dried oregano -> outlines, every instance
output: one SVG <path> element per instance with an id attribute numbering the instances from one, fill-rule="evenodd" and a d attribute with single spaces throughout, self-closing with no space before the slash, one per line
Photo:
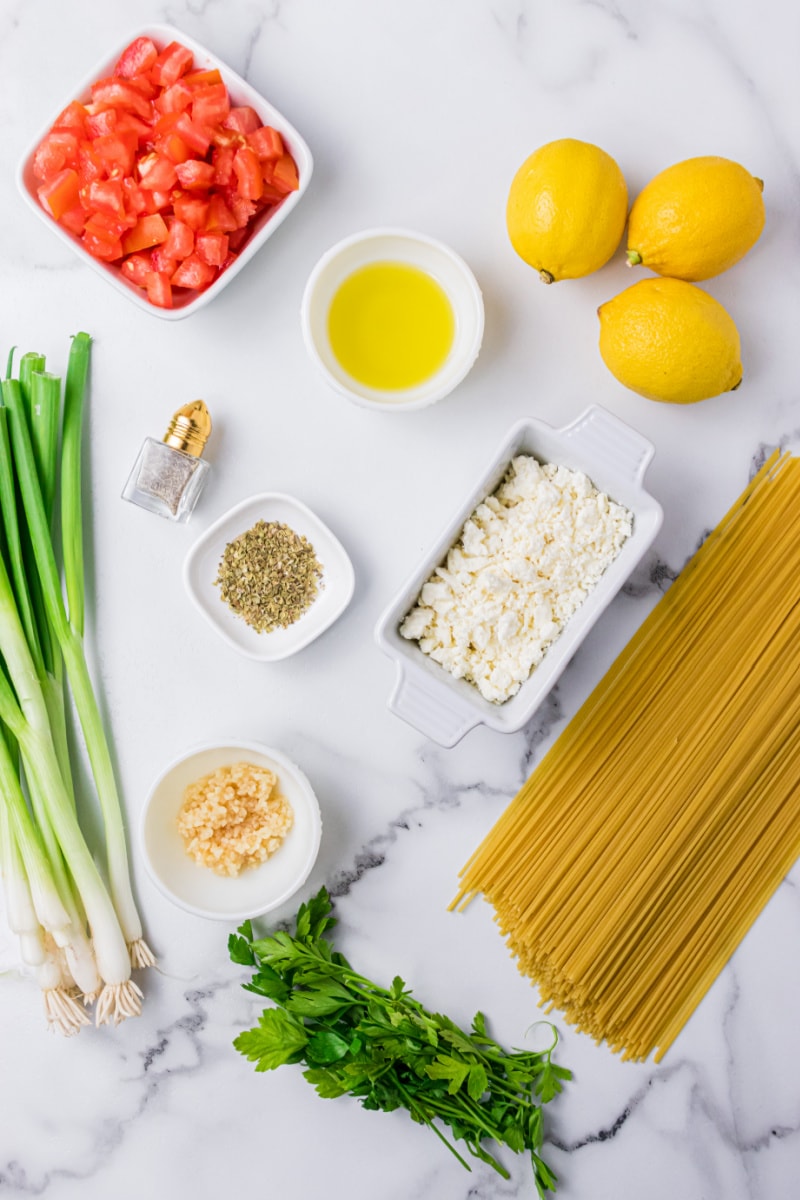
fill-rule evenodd
<path id="1" fill-rule="evenodd" d="M 315 600 L 322 585 L 322 568 L 309 541 L 284 523 L 261 520 L 225 547 L 215 583 L 220 589 L 220 595 L 234 613 L 242 618 L 260 634 L 287 627 L 297 621 Z"/>

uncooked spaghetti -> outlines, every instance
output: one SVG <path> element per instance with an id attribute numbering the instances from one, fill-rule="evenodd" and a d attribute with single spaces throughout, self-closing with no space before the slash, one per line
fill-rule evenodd
<path id="1" fill-rule="evenodd" d="M 479 891 L 488 899 L 521 971 L 537 983 L 543 1004 L 563 1010 L 567 1020 L 630 1059 L 663 1056 L 800 852 L 800 505 L 800 458 L 774 453 L 648 617 L 462 871 L 460 890 L 453 906 L 463 907 Z"/>

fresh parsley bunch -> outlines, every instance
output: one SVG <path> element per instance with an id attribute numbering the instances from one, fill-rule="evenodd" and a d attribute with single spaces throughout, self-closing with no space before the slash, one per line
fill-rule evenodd
<path id="1" fill-rule="evenodd" d="M 233 1045 L 263 1072 L 288 1063 L 305 1063 L 304 1075 L 322 1098 L 354 1095 L 366 1109 L 389 1111 L 405 1107 L 412 1119 L 431 1128 L 469 1171 L 469 1165 L 436 1123 L 448 1126 L 454 1139 L 464 1141 L 469 1152 L 508 1179 L 508 1172 L 483 1144 L 489 1138 L 517 1152 L 530 1151 L 538 1195 L 555 1189 L 556 1178 L 538 1153 L 544 1140 L 541 1105 L 554 1098 L 571 1072 L 551 1062 L 551 1052 L 515 1051 L 507 1054 L 487 1033 L 484 1015 L 477 1013 L 468 1034 L 445 1016 L 426 1011 L 397 976 L 387 990 L 358 974 L 324 936 L 336 923 L 325 887 L 297 913 L 295 935 L 282 931 L 255 941 L 249 920 L 228 941 L 232 961 L 255 969 L 251 980 L 243 986 L 277 1005 L 264 1010 L 256 1028 L 240 1033 Z"/>

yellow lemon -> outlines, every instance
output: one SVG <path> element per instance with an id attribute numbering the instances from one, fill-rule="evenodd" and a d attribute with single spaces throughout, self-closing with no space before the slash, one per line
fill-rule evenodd
<path id="1" fill-rule="evenodd" d="M 687 282 L 666 278 L 650 278 L 633 285 L 599 308 L 601 356 L 612 374 L 625 386 L 649 399 L 674 403 L 693 403 L 737 388 L 742 380 L 739 334 L 733 320 L 723 306 L 707 293 Z"/>
<path id="2" fill-rule="evenodd" d="M 628 194 L 624 178 L 615 160 L 596 145 L 573 139 L 561 139 L 540 147 L 520 167 L 511 185 L 506 212 L 507 228 L 512 245 L 523 260 L 536 269 L 545 283 L 585 276 L 600 268 L 611 258 L 621 241 L 627 213 Z"/>
<path id="3" fill-rule="evenodd" d="M 631 266 L 641 264 L 661 275 L 688 281 L 698 281 L 716 276 L 740 260 L 758 240 L 765 223 L 762 181 L 754 177 L 741 165 L 723 157 L 706 156 L 689 159 L 669 167 L 653 178 L 636 199 L 630 213 L 628 239 L 628 259 Z"/>

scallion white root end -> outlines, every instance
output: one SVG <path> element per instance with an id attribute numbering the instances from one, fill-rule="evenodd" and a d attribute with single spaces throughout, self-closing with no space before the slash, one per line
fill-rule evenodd
<path id="1" fill-rule="evenodd" d="M 48 1029 L 68 1037 L 76 1035 L 82 1027 L 90 1023 L 90 1017 L 82 1005 L 62 984 L 58 986 L 45 989 L 42 993 L 46 1021 Z"/>
<path id="2" fill-rule="evenodd" d="M 141 936 L 140 938 L 128 944 L 128 948 L 131 960 L 131 965 L 133 969 L 142 969 L 154 966 L 156 962 L 155 956 L 147 944 Z"/>
<path id="3" fill-rule="evenodd" d="M 143 993 L 134 981 L 129 979 L 122 983 L 105 985 L 98 996 L 95 1011 L 95 1022 L 97 1026 L 108 1024 L 117 1025 L 127 1018 L 141 1015 Z"/>

